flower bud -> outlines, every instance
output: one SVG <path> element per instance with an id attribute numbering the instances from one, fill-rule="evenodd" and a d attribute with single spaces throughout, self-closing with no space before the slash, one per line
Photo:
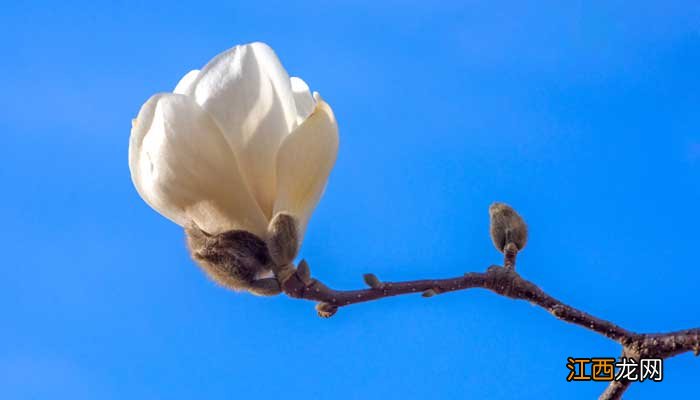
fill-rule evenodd
<path id="1" fill-rule="evenodd" d="M 513 208 L 506 204 L 502 203 L 494 203 L 489 207 L 490 221 L 490 234 L 494 245 L 502 254 L 509 243 L 513 243 L 516 247 L 518 251 L 522 250 L 525 246 L 527 241 L 528 235 L 527 225 L 519 214 Z"/>

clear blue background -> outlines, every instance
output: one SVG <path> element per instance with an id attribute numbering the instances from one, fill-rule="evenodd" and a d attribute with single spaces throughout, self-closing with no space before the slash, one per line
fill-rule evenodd
<path id="1" fill-rule="evenodd" d="M 312 303 L 284 298 L 260 298 L 226 291 L 209 282 L 187 256 L 181 229 L 151 210 L 136 194 L 126 165 L 130 121 L 151 93 L 171 90 L 182 75 L 235 44 L 258 40 L 271 44 L 291 74 L 301 76 L 330 102 L 340 123 L 341 148 L 327 191 L 312 220 L 302 251 L 316 276 L 336 288 L 360 288 L 365 271 L 389 280 L 455 276 L 501 262 L 488 237 L 488 204 L 497 200 L 512 203 L 529 221 L 532 239 L 519 260 L 519 271 L 556 297 L 632 330 L 651 332 L 699 327 L 700 83 L 700 5 L 697 1 L 503 2 L 277 2 L 213 3 L 59 1 L 4 4 L 0 19 L 0 167 L 3 257 L 0 272 L 0 396 L 4 399 L 297 399 L 486 398 L 491 399 L 596 398 L 605 383 L 566 383 L 566 356 L 619 356 L 619 346 L 589 331 L 560 322 L 539 308 L 476 290 L 425 299 L 411 295 L 349 307 L 327 321 L 316 317 Z M 666 361 L 665 382 L 636 384 L 628 392 L 632 399 L 672 398 L 697 393 L 700 359 L 687 354 Z"/>

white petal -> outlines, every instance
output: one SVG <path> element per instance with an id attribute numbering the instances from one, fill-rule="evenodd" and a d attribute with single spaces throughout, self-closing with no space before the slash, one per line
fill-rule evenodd
<path id="1" fill-rule="evenodd" d="M 292 133 L 283 142 L 277 157 L 277 197 L 273 213 L 286 212 L 298 217 L 300 225 L 300 237 L 303 237 L 308 221 L 322 194 L 328 178 L 336 159 L 339 141 L 337 124 L 330 106 L 322 100 L 319 96 L 315 96 L 317 105 L 312 114 Z"/>
<path id="2" fill-rule="evenodd" d="M 177 94 L 187 94 L 191 89 L 192 85 L 199 74 L 200 70 L 193 70 L 183 76 L 176 86 L 173 92 Z"/>
<path id="3" fill-rule="evenodd" d="M 213 234 L 232 229 L 243 229 L 262 236 L 266 229 L 267 221 L 246 186 L 239 171 L 235 156 L 213 120 L 192 98 L 178 94 L 160 94 L 152 97 L 142 107 L 132 129 L 129 150 L 129 164 L 133 181 L 140 195 L 158 212 L 182 226 L 195 222 L 201 229 Z"/>
<path id="4" fill-rule="evenodd" d="M 187 94 L 191 95 L 214 119 L 219 125 L 227 140 L 236 153 L 242 173 L 258 203 L 267 217 L 270 219 L 275 195 L 275 157 L 282 139 L 292 131 L 296 124 L 296 110 L 289 77 L 272 49 L 263 43 L 253 43 L 248 45 L 238 46 L 221 54 L 209 62 L 202 70 Z"/>
<path id="5" fill-rule="evenodd" d="M 297 114 L 296 121 L 299 126 L 311 113 L 314 109 L 316 105 L 308 86 L 301 78 L 295 77 L 291 77 L 291 86 L 293 93 Z"/>

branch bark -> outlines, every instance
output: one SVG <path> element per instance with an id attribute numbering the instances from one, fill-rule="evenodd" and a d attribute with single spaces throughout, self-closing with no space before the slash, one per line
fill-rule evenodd
<path id="1" fill-rule="evenodd" d="M 382 282 L 373 275 L 369 274 L 365 276 L 365 281 L 370 287 L 366 289 L 345 291 L 332 289 L 310 276 L 308 265 L 303 261 L 296 270 L 290 272 L 282 284 L 282 290 L 290 297 L 309 300 L 318 302 L 316 309 L 321 317 L 331 317 L 340 307 L 399 295 L 421 293 L 426 297 L 444 293 L 475 288 L 487 289 L 499 295 L 518 300 L 524 300 L 542 308 L 560 320 L 577 325 L 600 334 L 621 344 L 623 356 L 632 357 L 638 360 L 642 358 L 660 358 L 665 359 L 686 352 L 693 351 L 697 356 L 700 352 L 700 328 L 664 333 L 636 333 L 568 305 L 546 293 L 535 284 L 522 278 L 513 268 L 515 261 L 513 256 L 511 261 L 506 257 L 506 267 L 492 266 L 482 273 L 472 272 L 456 278 L 392 282 Z M 626 381 L 612 381 L 599 400 L 619 400 L 632 382 Z"/>

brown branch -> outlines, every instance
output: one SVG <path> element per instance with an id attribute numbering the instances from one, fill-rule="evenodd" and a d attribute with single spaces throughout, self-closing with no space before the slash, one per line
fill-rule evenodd
<path id="1" fill-rule="evenodd" d="M 424 297 L 450 292 L 475 288 L 486 289 L 505 297 L 527 301 L 544 309 L 559 319 L 598 333 L 621 344 L 623 348 L 623 356 L 632 357 L 638 360 L 642 358 L 667 358 L 689 351 L 700 353 L 700 328 L 667 333 L 641 334 L 627 330 L 615 324 L 574 308 L 549 295 L 533 283 L 522 278 L 514 269 L 515 257 L 505 254 L 508 267 L 490 266 L 485 273 L 472 272 L 456 278 L 394 282 L 382 282 L 371 274 L 365 275 L 365 281 L 370 287 L 366 289 L 342 291 L 332 289 L 310 276 L 308 265 L 304 262 L 283 281 L 282 289 L 289 297 L 318 301 L 317 310 L 321 317 L 331 317 L 340 307 L 404 294 L 423 293 Z M 600 400 L 612 400 L 619 399 L 632 382 L 626 381 L 613 381 L 601 396 Z"/>
<path id="2" fill-rule="evenodd" d="M 628 388 L 632 382 L 628 380 L 621 380 L 617 381 L 612 381 L 601 395 L 598 400 L 614 400 L 621 399 L 623 394 Z"/>

